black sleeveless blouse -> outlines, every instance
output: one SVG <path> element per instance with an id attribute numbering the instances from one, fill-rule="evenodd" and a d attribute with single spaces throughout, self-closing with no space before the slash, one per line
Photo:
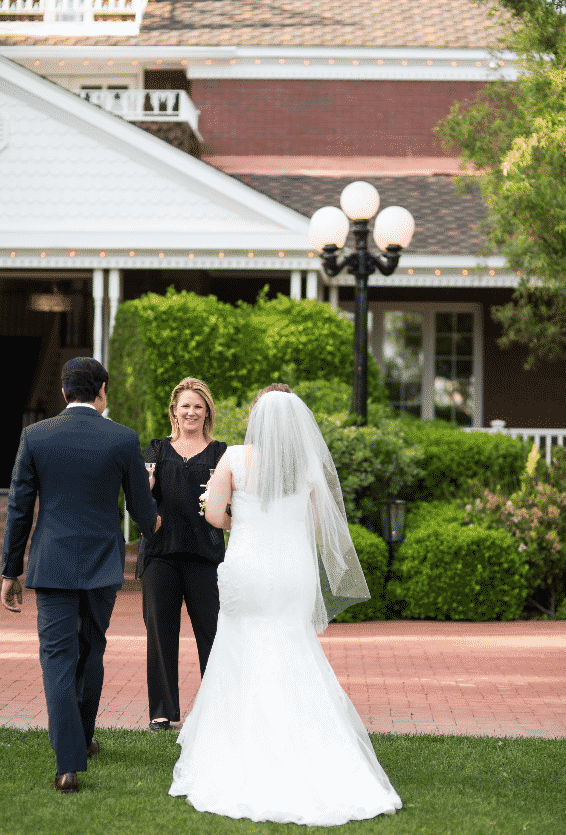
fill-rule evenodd
<path id="1" fill-rule="evenodd" d="M 189 554 L 196 554 L 218 564 L 224 559 L 225 548 L 223 530 L 212 527 L 200 513 L 199 497 L 210 477 L 210 469 L 214 469 L 227 448 L 225 443 L 214 440 L 200 453 L 186 460 L 172 447 L 170 437 L 152 440 L 143 453 L 146 463 L 156 463 L 153 493 L 162 522 L 159 530 L 147 541 L 144 557 L 145 565 L 152 557 L 179 558 Z"/>

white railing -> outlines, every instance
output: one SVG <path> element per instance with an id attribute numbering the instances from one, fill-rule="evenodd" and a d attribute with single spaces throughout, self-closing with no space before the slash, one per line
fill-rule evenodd
<path id="1" fill-rule="evenodd" d="M 73 91 L 83 99 L 129 121 L 178 121 L 188 123 L 199 140 L 203 139 L 198 132 L 198 118 L 200 113 L 184 90 L 143 90 L 139 89 L 117 90 L 92 90 L 84 89 Z"/>
<path id="2" fill-rule="evenodd" d="M 64 22 L 81 23 L 91 23 L 101 16 L 125 17 L 135 19 L 136 23 L 140 24 L 147 0 L 0 0 L 0 13 L 26 17 L 30 15 L 42 15 L 44 23 Z"/>
<path id="3" fill-rule="evenodd" d="M 549 467 L 551 463 L 552 446 L 564 446 L 564 442 L 566 437 L 566 429 L 513 428 L 508 428 L 503 420 L 494 420 L 489 427 L 464 427 L 465 431 L 470 432 L 482 432 L 492 434 L 498 433 L 507 435 L 515 439 L 519 437 L 526 441 L 531 440 L 536 444 L 539 450 L 544 449 L 546 462 Z"/>
<path id="4" fill-rule="evenodd" d="M 117 36 L 129 36 L 139 34 L 147 0 L 0 0 L 0 35 L 53 36 L 98 36 L 102 35 Z"/>
<path id="5" fill-rule="evenodd" d="M 46 0 L 0 0 L 0 13 L 25 16 L 30 15 L 44 15 L 45 11 Z"/>

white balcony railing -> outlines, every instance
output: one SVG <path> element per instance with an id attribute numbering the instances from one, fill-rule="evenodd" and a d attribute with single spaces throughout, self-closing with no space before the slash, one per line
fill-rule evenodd
<path id="1" fill-rule="evenodd" d="M 537 446 L 539 450 L 544 451 L 546 463 L 550 467 L 552 450 L 553 446 L 564 446 L 566 434 L 566 429 L 513 428 L 507 428 L 504 421 L 494 420 L 489 427 L 466 427 L 464 431 L 471 432 L 483 432 L 491 434 L 501 433 L 509 436 L 515 438 L 521 437 L 524 441 L 532 440 Z"/>
<path id="2" fill-rule="evenodd" d="M 0 0 L 0 23 L 3 32 L 26 33 L 36 31 L 40 34 L 60 31 L 63 35 L 67 30 L 73 31 L 78 27 L 82 30 L 115 29 L 125 34 L 139 30 L 147 0 Z"/>
<path id="3" fill-rule="evenodd" d="M 117 90 L 94 90 L 85 89 L 73 91 L 83 99 L 129 121 L 176 121 L 188 123 L 196 137 L 203 140 L 198 130 L 198 118 L 200 113 L 184 90 L 143 90 L 139 89 Z"/>

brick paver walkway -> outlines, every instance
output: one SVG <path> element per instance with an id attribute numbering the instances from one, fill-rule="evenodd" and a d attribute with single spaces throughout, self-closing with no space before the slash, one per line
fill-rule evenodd
<path id="1" fill-rule="evenodd" d="M 527 622 L 478 624 L 456 623 L 374 622 L 363 624 L 332 624 L 320 641 L 339 680 L 371 732 L 462 734 L 467 735 L 566 737 L 566 622 Z M 148 723 L 145 663 L 145 633 L 141 610 L 141 594 L 134 592 L 119 593 L 109 631 L 105 663 L 106 672 L 98 723 L 100 727 L 146 728 Z M 24 611 L 19 615 L 1 611 L 0 677 L 0 724 L 19 728 L 46 727 L 47 719 L 38 654 L 34 592 L 24 591 Z M 180 665 L 181 717 L 188 714 L 200 683 L 196 646 L 186 612 L 183 617 Z"/>

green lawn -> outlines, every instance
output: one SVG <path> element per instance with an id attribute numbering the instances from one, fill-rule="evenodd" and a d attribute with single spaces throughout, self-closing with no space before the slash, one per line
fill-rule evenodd
<path id="1" fill-rule="evenodd" d="M 45 730 L 20 731 L 0 727 L 0 769 L 3 784 L 0 793 L 0 833 L 14 835 L 182 835 L 186 833 L 237 835 L 304 832 L 307 828 L 319 833 L 336 833 L 344 829 L 348 835 L 501 835 L 566 835 L 566 740 L 423 736 L 372 735 L 378 757 L 405 804 L 397 814 L 335 828 L 309 827 L 233 820 L 195 811 L 182 799 L 167 796 L 172 769 L 177 757 L 176 733 L 116 730 L 96 731 L 103 752 L 90 763 L 88 773 L 79 774 L 80 794 L 62 796 L 50 786 L 55 774 L 54 756 Z"/>

